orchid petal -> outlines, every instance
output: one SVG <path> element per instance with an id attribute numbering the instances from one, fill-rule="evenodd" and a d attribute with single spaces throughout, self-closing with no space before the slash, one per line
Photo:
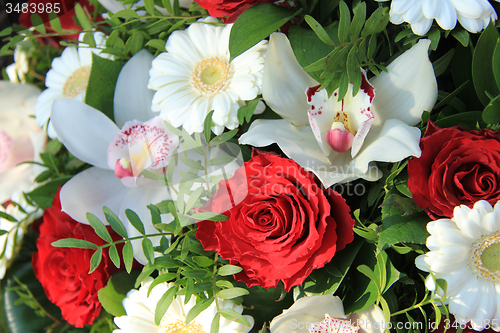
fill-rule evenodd
<path id="1" fill-rule="evenodd" d="M 332 153 L 335 153 L 329 145 L 327 144 L 325 134 L 331 129 L 331 125 L 335 120 L 336 115 L 342 112 L 342 101 L 338 102 L 337 93 L 336 91 L 329 99 L 326 89 L 324 89 L 317 91 L 316 87 L 307 89 L 308 104 L 311 106 L 308 112 L 309 123 L 312 131 L 321 149 L 326 156 L 328 156 Z"/>
<path id="2" fill-rule="evenodd" d="M 389 162 L 393 163 L 402 160 L 407 157 L 412 156 L 420 157 L 421 152 L 419 144 L 421 133 L 418 128 L 412 127 L 397 119 L 391 119 L 386 122 L 381 130 L 377 132 L 373 127 L 366 138 L 362 149 L 350 164 L 361 171 L 367 171 L 370 162 L 374 161 L 385 162 Z"/>
<path id="3" fill-rule="evenodd" d="M 5 171 L 0 172 L 0 203 L 3 203 L 11 199 L 12 193 L 17 190 L 20 191 L 26 191 L 33 185 L 34 175 L 32 165 L 26 164 L 22 164 L 15 167 Z"/>
<path id="4" fill-rule="evenodd" d="M 153 97 L 155 92 L 147 88 L 149 79 L 149 71 L 154 58 L 147 50 L 141 50 L 130 59 L 123 67 L 118 77 L 115 90 L 114 101 L 114 117 L 117 125 L 121 128 L 127 121 L 132 120 L 146 121 L 157 115 L 151 108 Z"/>
<path id="5" fill-rule="evenodd" d="M 318 83 L 305 72 L 296 59 L 293 53 L 290 43 L 287 38 L 283 33 L 273 33 L 271 36 L 265 60 L 262 88 L 263 92 L 262 94 L 267 105 L 283 118 L 298 126 L 303 126 L 308 124 L 307 110 L 309 109 L 304 91 L 309 87 L 318 85 Z"/>
<path id="6" fill-rule="evenodd" d="M 432 65 L 428 58 L 427 51 L 430 44 L 430 40 L 420 40 L 417 44 L 393 61 L 388 67 L 388 73 L 384 72 L 371 80 L 373 86 L 375 87 L 376 93 L 371 110 L 375 116 L 374 126 L 379 126 L 389 119 L 394 118 L 413 126 L 421 121 L 421 116 L 424 110 L 430 111 L 434 105 L 437 99 L 437 84 Z"/>
<path id="7" fill-rule="evenodd" d="M 125 214 L 125 210 L 129 209 L 135 212 L 143 223 L 146 234 L 157 234 L 158 230 L 153 225 L 151 221 L 151 214 L 147 206 L 151 204 L 156 204 L 165 200 L 171 200 L 166 187 L 163 187 L 159 189 L 147 186 L 142 187 L 137 187 L 129 190 L 125 198 L 123 198 L 120 210 L 120 218 L 127 230 L 128 236 L 131 237 L 141 236 L 138 230 L 133 227 L 128 220 Z M 148 262 L 143 251 L 141 239 L 131 240 L 135 259 L 140 263 L 144 265 Z M 173 219 L 172 215 L 163 214 L 161 215 L 162 223 L 170 223 Z M 148 237 L 152 242 L 154 246 L 158 246 L 160 243 L 161 236 L 155 236 L 153 237 Z"/>
<path id="8" fill-rule="evenodd" d="M 129 190 L 122 183 L 119 178 L 115 177 L 113 171 L 92 167 L 81 172 L 73 177 L 62 187 L 60 195 L 62 211 L 66 212 L 70 216 L 75 220 L 84 224 L 88 224 L 86 213 L 89 212 L 97 216 L 103 223 L 107 225 L 105 217 L 103 213 L 103 206 L 107 207 L 117 214 L 124 199 Z"/>
<path id="9" fill-rule="evenodd" d="M 257 147 L 263 147 L 275 143 L 277 143 L 283 152 L 290 158 L 294 160 L 300 165 L 307 168 L 322 167 L 326 167 L 330 166 L 330 161 L 324 154 L 318 145 L 310 126 L 297 127 L 285 120 L 259 120 L 253 122 L 248 131 L 241 136 L 239 140 L 239 144 L 248 144 Z"/>
<path id="10" fill-rule="evenodd" d="M 349 316 L 350 321 L 354 323 L 360 327 L 360 331 L 364 333 L 384 333 L 386 325 L 385 317 L 381 309 L 374 304 L 369 307 L 362 310 L 354 313 Z"/>
<path id="11" fill-rule="evenodd" d="M 52 111 L 51 121 L 57 133 L 59 139 L 70 152 L 79 159 L 87 163 L 103 169 L 108 169 L 107 156 L 109 144 L 119 130 L 117 126 L 107 117 L 101 112 L 81 102 L 67 99 L 55 100 Z"/>

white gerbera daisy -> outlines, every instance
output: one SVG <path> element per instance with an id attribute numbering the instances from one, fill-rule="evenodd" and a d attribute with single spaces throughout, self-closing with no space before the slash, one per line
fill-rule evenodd
<path id="1" fill-rule="evenodd" d="M 449 305 L 449 310 L 462 325 L 469 323 L 476 330 L 481 330 L 489 326 L 499 332 L 500 328 L 500 203 L 495 204 L 494 210 L 487 201 L 481 200 L 471 209 L 464 205 L 455 207 L 452 219 L 442 219 L 431 222 L 427 225 L 427 229 L 431 235 L 427 239 L 426 245 L 431 251 L 416 258 L 416 264 L 419 269 L 433 273 L 436 279 L 443 279 L 447 281 L 446 300 Z M 434 280 L 430 274 L 426 280 L 426 285 L 429 290 L 433 291 L 437 290 L 438 295 L 443 296 L 445 292 L 435 285 Z"/>
<path id="2" fill-rule="evenodd" d="M 262 92 L 262 79 L 264 64 L 264 55 L 267 48 L 267 41 L 261 41 L 253 47 L 229 62 L 230 57 L 228 45 L 230 32 L 232 24 L 224 26 L 215 26 L 204 23 L 194 23 L 186 30 L 173 32 L 166 43 L 166 53 L 162 53 L 153 61 L 148 88 L 158 91 L 154 94 L 152 110 L 158 111 L 175 127 L 182 126 L 189 133 L 202 132 L 204 119 L 210 111 L 215 110 L 212 119 L 216 126 L 212 128 L 214 133 L 221 134 L 225 127 L 233 129 L 238 126 L 237 112 L 240 106 L 244 105 L 244 101 L 251 100 Z M 208 18 L 211 22 L 214 18 Z"/>
<path id="3" fill-rule="evenodd" d="M 217 311 L 215 304 L 213 303 L 188 324 L 185 323 L 187 314 L 195 305 L 195 297 L 192 297 L 186 305 L 184 296 L 178 296 L 175 298 L 162 319 L 160 325 L 156 325 L 154 318 L 156 305 L 162 296 L 173 284 L 165 283 L 160 284 L 154 287 L 148 298 L 148 290 L 153 279 L 148 277 L 138 290 L 131 290 L 123 301 L 123 305 L 127 314 L 126 316 L 116 317 L 114 320 L 119 329 L 114 331 L 114 333 L 140 333 L 144 332 L 155 333 L 180 332 L 191 333 L 209 333 L 212 321 Z M 221 316 L 219 333 L 245 333 L 250 331 L 251 327 L 231 321 L 230 321 Z M 225 300 L 219 302 L 219 307 L 231 309 L 241 314 L 243 310 L 243 306 L 235 304 L 232 300 Z M 254 322 L 253 318 L 249 316 L 245 316 L 252 326 Z"/>
<path id="4" fill-rule="evenodd" d="M 27 54 L 23 51 L 19 44 L 14 51 L 14 63 L 8 65 L 5 69 L 10 81 L 14 83 L 26 83 L 26 79 L 25 74 L 28 74 L 29 66 Z"/>
<path id="5" fill-rule="evenodd" d="M 48 88 L 42 92 L 39 97 L 35 108 L 36 124 L 46 130 L 50 138 L 58 138 L 49 120 L 51 113 L 53 102 L 58 99 L 73 99 L 85 102 L 85 96 L 92 65 L 92 53 L 96 54 L 104 58 L 113 59 L 112 55 L 98 53 L 105 47 L 106 36 L 100 32 L 95 32 L 94 37 L 96 44 L 96 48 L 90 48 L 86 45 L 80 44 L 78 48 L 74 47 L 66 47 L 60 57 L 55 58 L 52 62 L 52 68 L 47 72 L 45 84 Z M 79 37 L 79 41 L 83 40 L 83 32 Z"/>
<path id="6" fill-rule="evenodd" d="M 15 191 L 12 196 L 11 201 L 5 209 L 1 204 L 0 207 L 0 211 L 8 214 L 15 218 L 17 222 L 8 220 L 0 217 L 0 229 L 7 232 L 1 235 L 0 236 L 0 280 L 4 278 L 6 270 L 14 257 L 21 241 L 25 233 L 27 226 L 33 222 L 37 218 L 41 216 L 41 211 L 28 204 L 24 196 L 20 191 Z M 22 210 L 18 207 L 21 206 Z"/>
<path id="7" fill-rule="evenodd" d="M 404 22 L 410 23 L 413 32 L 418 35 L 425 35 L 431 26 L 434 19 L 443 30 L 450 30 L 454 28 L 458 20 L 463 27 L 470 32 L 476 33 L 484 29 L 489 23 L 492 18 L 493 22 L 497 19 L 497 15 L 491 4 L 486 0 L 393 0 L 391 4 L 390 15 L 390 21 L 395 24 L 400 24 Z M 389 1 L 387 0 L 375 0 L 378 1 Z"/>

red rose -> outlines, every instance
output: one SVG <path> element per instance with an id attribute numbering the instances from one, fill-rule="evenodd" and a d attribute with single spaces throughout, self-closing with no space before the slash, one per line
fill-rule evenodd
<path id="1" fill-rule="evenodd" d="M 216 17 L 228 17 L 223 19 L 224 23 L 231 23 L 235 22 L 238 17 L 247 9 L 258 4 L 274 3 L 277 0 L 195 0 L 201 7 L 207 10 L 211 16 Z"/>
<path id="2" fill-rule="evenodd" d="M 59 194 L 58 192 L 52 206 L 44 211 L 43 222 L 40 227 L 40 235 L 37 241 L 38 252 L 34 253 L 32 263 L 35 275 L 42 285 L 49 300 L 58 306 L 61 310 L 63 318 L 72 325 L 80 328 L 87 324 L 91 325 L 99 314 L 102 307 L 98 299 L 97 291 L 106 285 L 110 275 L 118 270 L 110 260 L 106 251 L 104 252 L 101 263 L 93 273 L 88 274 L 90 267 L 90 259 L 95 250 L 71 248 L 58 248 L 51 245 L 54 241 L 65 238 L 76 238 L 86 240 L 98 245 L 106 243 L 96 235 L 92 227 L 75 221 L 61 210 Z M 108 231 L 115 241 L 122 238 L 108 227 Z"/>
<path id="3" fill-rule="evenodd" d="M 249 287 L 259 285 L 265 288 L 276 287 L 279 281 L 283 281 L 285 290 L 289 291 L 293 285 L 301 285 L 313 269 L 320 268 L 330 261 L 336 252 L 342 249 L 353 240 L 353 228 L 355 223 L 350 214 L 350 209 L 341 195 L 332 190 L 320 187 L 312 174 L 308 172 L 291 159 L 282 158 L 273 153 L 256 153 L 243 167 L 239 168 L 229 180 L 220 182 L 218 190 L 202 210 L 218 212 L 227 216 L 228 220 L 220 222 L 206 221 L 199 222 L 196 236 L 202 244 L 205 250 L 218 251 L 222 258 L 230 260 L 231 264 L 242 266 L 243 271 L 235 275 L 236 280 L 245 282 Z M 231 203 L 237 204 L 230 208 Z"/>
<path id="4" fill-rule="evenodd" d="M 408 183 L 410 191 L 416 204 L 425 210 L 430 217 L 434 219 L 441 217 L 452 217 L 454 206 L 465 205 L 472 207 L 474 203 L 480 200 L 486 200 L 493 205 L 500 199 L 500 133 L 486 129 L 479 131 L 470 131 L 459 127 L 447 128 L 442 129 L 429 122 L 424 136 L 419 143 L 422 153 L 421 157 L 409 161 L 408 168 L 409 179 Z"/>
<path id="5" fill-rule="evenodd" d="M 89 13 L 94 12 L 94 7 L 89 4 L 88 0 L 59 0 L 61 11 L 58 15 L 60 20 L 62 29 L 71 30 L 76 30 L 81 31 L 82 29 L 79 25 L 75 23 L 74 16 L 76 15 L 74 5 L 79 2 L 82 7 L 86 8 Z M 78 39 L 79 34 L 78 34 L 38 38 L 36 39 L 44 45 L 46 44 L 53 47 L 59 48 L 61 47 L 59 43 L 61 40 Z M 51 27 L 49 21 L 49 14 L 45 11 L 38 11 L 35 13 L 41 17 L 44 23 L 47 33 L 56 33 Z M 28 10 L 27 14 L 22 12 L 19 18 L 19 22 L 23 27 L 30 28 L 32 25 L 31 18 L 31 14 Z M 32 8 L 29 5 L 34 4 L 36 5 L 41 4 L 45 7 L 49 4 L 53 4 L 56 2 L 52 0 L 28 0 L 28 8 Z M 62 2 L 64 2 L 64 6 L 62 6 Z M 68 9 L 66 12 L 64 8 Z M 101 20 L 100 16 L 98 20 Z"/>

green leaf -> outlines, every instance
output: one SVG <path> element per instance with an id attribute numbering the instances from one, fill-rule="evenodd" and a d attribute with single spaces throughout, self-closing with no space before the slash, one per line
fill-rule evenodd
<path id="1" fill-rule="evenodd" d="M 366 37 L 373 34 L 380 32 L 385 29 L 385 28 L 389 22 L 390 17 L 388 11 L 388 7 L 378 7 L 373 13 L 367 20 L 363 29 L 361 33 L 361 37 Z"/>
<path id="2" fill-rule="evenodd" d="M 112 244 L 109 249 L 109 256 L 114 265 L 119 269 L 121 264 L 120 258 L 118 254 L 117 248 L 116 248 L 115 244 Z"/>
<path id="3" fill-rule="evenodd" d="M 49 13 L 49 22 L 51 27 L 54 31 L 59 32 L 62 30 L 61 22 L 58 16 L 53 12 L 51 13 Z"/>
<path id="4" fill-rule="evenodd" d="M 217 293 L 217 297 L 221 299 L 232 299 L 241 296 L 249 294 L 249 290 L 242 288 L 236 287 L 234 288 L 221 290 Z"/>
<path id="5" fill-rule="evenodd" d="M 124 262 L 127 273 L 131 273 L 134 258 L 133 255 L 133 250 L 132 245 L 130 241 L 127 241 L 124 245 L 122 252 Z"/>
<path id="6" fill-rule="evenodd" d="M 256 98 L 247 104 L 242 106 L 238 109 L 237 117 L 240 124 L 243 124 L 244 121 L 250 122 L 250 120 L 252 116 L 259 101 L 259 98 Z"/>
<path id="7" fill-rule="evenodd" d="M 143 224 L 138 215 L 133 211 L 129 209 L 126 209 L 125 212 L 126 215 L 131 224 L 133 225 L 135 229 L 139 231 L 142 235 L 145 235 L 145 229 Z"/>
<path id="8" fill-rule="evenodd" d="M 212 125 L 212 118 L 214 111 L 215 110 L 211 110 L 207 115 L 204 121 L 204 133 L 205 142 L 210 142 L 211 135 L 212 133 L 211 129 Z"/>
<path id="9" fill-rule="evenodd" d="M 408 243 L 425 244 L 426 241 L 429 234 L 426 229 L 427 224 L 429 221 L 429 217 L 424 213 L 415 213 L 415 214 L 404 216 L 393 215 L 384 219 L 383 218 L 383 223 L 380 233 L 378 246 L 383 249 L 401 242 Z"/>
<path id="10" fill-rule="evenodd" d="M 150 15 L 155 15 L 155 9 L 154 4 L 155 6 L 154 0 L 144 0 L 144 5 L 147 11 Z"/>
<path id="11" fill-rule="evenodd" d="M 227 276 L 239 273 L 240 272 L 244 269 L 243 268 L 238 266 L 232 265 L 226 265 L 219 268 L 217 274 L 221 276 Z"/>
<path id="12" fill-rule="evenodd" d="M 12 216 L 4 212 L 0 211 L 0 218 L 5 219 L 11 222 L 18 222 L 18 220 Z"/>
<path id="13" fill-rule="evenodd" d="M 345 96 L 347 92 L 349 84 L 348 76 L 347 72 L 343 72 L 340 79 L 339 92 L 338 101 L 341 101 Z"/>
<path id="14" fill-rule="evenodd" d="M 232 138 L 237 134 L 238 130 L 239 129 L 233 129 L 233 130 L 223 133 L 222 134 L 217 136 L 210 141 L 210 144 L 216 145 L 219 144 L 226 142 Z"/>
<path id="15" fill-rule="evenodd" d="M 435 72 L 435 76 L 438 77 L 444 73 L 448 67 L 452 60 L 454 55 L 455 49 L 450 49 L 447 53 L 433 63 L 434 70 Z"/>
<path id="16" fill-rule="evenodd" d="M 213 259 L 211 259 L 205 256 L 196 256 L 192 257 L 193 261 L 201 267 L 208 267 L 214 264 L 214 263 Z"/>
<path id="17" fill-rule="evenodd" d="M 198 279 L 202 279 L 212 274 L 207 270 L 201 269 L 187 269 L 181 272 L 183 276 Z"/>
<path id="18" fill-rule="evenodd" d="M 324 294 L 334 294 L 342 282 L 350 268 L 363 243 L 359 238 L 355 238 L 355 240 L 349 244 L 342 250 L 337 253 L 329 263 L 325 265 L 325 270 L 329 273 L 334 276 L 330 279 L 332 284 Z"/>
<path id="19" fill-rule="evenodd" d="M 74 7 L 77 19 L 80 25 L 83 29 L 84 30 L 92 30 L 92 26 L 89 20 L 82 7 L 79 3 L 76 3 L 75 7 Z"/>
<path id="20" fill-rule="evenodd" d="M 113 241 L 108 231 L 104 225 L 95 215 L 91 213 L 86 213 L 86 217 L 89 222 L 89 223 L 94 229 L 97 235 L 105 241 L 109 243 L 113 242 Z"/>
<path id="21" fill-rule="evenodd" d="M 239 55 L 246 51 L 278 29 L 296 15 L 300 13 L 283 7 L 270 4 L 261 4 L 249 8 L 242 13 L 238 18 L 231 29 L 229 42 L 230 62 Z"/>
<path id="22" fill-rule="evenodd" d="M 174 286 L 168 289 L 163 295 L 158 302 L 155 309 L 155 324 L 160 325 L 161 320 L 172 302 L 178 289 L 176 286 Z"/>
<path id="23" fill-rule="evenodd" d="M 357 50 L 357 45 L 354 45 L 350 51 L 348 55 L 347 62 L 347 73 L 349 81 L 353 86 L 353 90 L 352 95 L 355 96 L 358 92 L 360 88 L 362 81 L 362 77 L 360 67 L 356 56 Z"/>
<path id="24" fill-rule="evenodd" d="M 472 130 L 475 129 L 477 122 L 482 120 L 482 111 L 471 111 L 469 112 L 463 112 L 443 118 L 436 121 L 435 124 L 436 125 L 443 128 L 448 127 L 456 126 L 460 125 L 461 126 Z"/>
<path id="25" fill-rule="evenodd" d="M 32 191 L 26 194 L 28 198 L 35 202 L 41 209 L 46 209 L 52 206 L 53 200 L 57 192 L 62 185 L 67 181 L 73 177 L 71 176 L 65 176 L 52 180 L 38 187 Z"/>
<path id="26" fill-rule="evenodd" d="M 485 108 L 482 114 L 482 118 L 485 122 L 489 124 L 493 124 L 500 123 L 500 95 L 493 98 L 490 102 Z"/>
<path id="27" fill-rule="evenodd" d="M 128 236 L 127 231 L 120 219 L 107 207 L 103 206 L 103 212 L 107 221 L 113 230 L 123 238 L 127 238 Z"/>
<path id="28" fill-rule="evenodd" d="M 230 321 L 233 321 L 244 325 L 248 327 L 252 327 L 251 326 L 249 322 L 243 315 L 238 313 L 232 309 L 228 308 L 224 308 L 220 310 L 221 315 L 225 318 Z"/>
<path id="29" fill-rule="evenodd" d="M 457 27 L 451 31 L 451 35 L 461 43 L 464 47 L 468 47 L 470 38 L 468 31 L 467 31 L 461 27 Z"/>
<path id="30" fill-rule="evenodd" d="M 142 241 L 142 248 L 146 258 L 147 259 L 149 263 L 153 264 L 154 262 L 154 251 L 152 243 L 150 239 L 148 238 L 144 238 Z"/>
<path id="31" fill-rule="evenodd" d="M 90 267 L 89 274 L 90 274 L 96 270 L 99 265 L 101 261 L 102 257 L 102 248 L 98 248 L 94 253 L 91 258 L 90 263 Z"/>
<path id="32" fill-rule="evenodd" d="M 159 284 L 164 283 L 175 278 L 178 275 L 175 273 L 166 273 L 160 275 L 156 278 L 154 280 L 150 285 L 148 288 L 148 291 L 147 296 L 149 297 L 150 294 L 154 287 Z"/>
<path id="33" fill-rule="evenodd" d="M 209 212 L 204 212 L 200 213 L 196 213 L 191 215 L 192 218 L 199 220 L 219 221 L 224 221 L 228 220 L 228 217 L 222 214 L 215 213 Z"/>
<path id="34" fill-rule="evenodd" d="M 359 36 L 359 34 L 365 22 L 366 16 L 366 3 L 364 2 L 359 2 L 353 9 L 354 16 L 353 17 L 350 28 L 350 35 L 351 41 L 355 41 Z"/>
<path id="35" fill-rule="evenodd" d="M 121 70 L 124 64 L 122 61 L 114 61 L 100 57 L 92 52 L 92 66 L 87 88 L 85 100 L 85 103 L 99 110 L 112 120 L 114 120 L 113 109 L 113 104 L 116 81 Z"/>
<path id="36" fill-rule="evenodd" d="M 234 162 L 236 159 L 236 157 L 232 156 L 217 156 L 219 157 L 215 157 L 207 162 L 207 165 L 212 166 L 225 165 Z"/>
<path id="37" fill-rule="evenodd" d="M 96 249 L 99 247 L 98 246 L 88 241 L 80 239 L 70 238 L 65 238 L 67 239 L 62 239 L 52 242 L 51 245 L 55 247 L 68 247 L 72 248 L 91 249 Z"/>
<path id="38" fill-rule="evenodd" d="M 43 20 L 42 19 L 38 14 L 31 14 L 31 19 L 32 25 L 38 33 L 45 34 L 46 32 L 46 31 Z"/>
<path id="39" fill-rule="evenodd" d="M 122 9 L 124 10 L 120 10 L 113 15 L 112 18 L 120 18 L 118 17 L 127 18 L 137 18 L 139 17 L 135 10 L 129 9 Z"/>
<path id="40" fill-rule="evenodd" d="M 217 312 L 215 315 L 211 325 L 210 333 L 217 333 L 219 332 L 220 324 L 220 312 Z"/>
<path id="41" fill-rule="evenodd" d="M 86 33 L 85 33 L 83 38 L 83 42 L 89 46 L 87 47 L 95 48 L 96 46 L 96 42 L 94 37 L 93 32 L 88 32 Z"/>
<path id="42" fill-rule="evenodd" d="M 134 283 L 139 273 L 137 270 L 129 274 L 123 271 L 114 274 L 108 279 L 107 285 L 98 291 L 98 297 L 99 301 L 107 312 L 116 317 L 126 315 L 126 311 L 123 307 L 122 302 L 130 290 L 134 288 Z"/>
<path id="43" fill-rule="evenodd" d="M 128 38 L 125 44 L 125 53 L 129 52 L 133 55 L 140 51 L 143 47 L 144 37 L 142 33 L 138 31 L 136 31 Z"/>
<path id="44" fill-rule="evenodd" d="M 500 39 L 498 39 L 494 50 L 493 56 L 492 67 L 495 80 L 497 84 L 497 86 L 500 90 Z"/>
<path id="45" fill-rule="evenodd" d="M 149 46 L 156 48 L 158 51 L 162 52 L 166 52 L 166 47 L 165 49 L 166 43 L 164 40 L 158 39 L 151 39 L 144 45 Z"/>
<path id="46" fill-rule="evenodd" d="M 199 314 L 210 306 L 214 300 L 214 298 L 209 298 L 197 303 L 194 307 L 191 308 L 186 316 L 186 324 L 188 324 L 199 315 Z"/>
<path id="47" fill-rule="evenodd" d="M 486 92 L 490 93 L 492 96 L 496 96 L 500 94 L 500 92 L 497 86 L 493 72 L 492 61 L 495 48 L 497 44 L 497 41 L 500 35 L 494 25 L 495 24 L 489 24 L 485 30 L 481 34 L 474 50 L 472 66 L 472 73 L 475 90 L 481 102 L 485 106 L 489 104 L 490 100 L 486 94 Z"/>
<path id="48" fill-rule="evenodd" d="M 340 43 L 344 43 L 347 39 L 350 30 L 351 20 L 350 12 L 349 8 L 343 0 L 339 4 L 340 14 L 339 27 L 338 31 L 338 35 L 340 42 Z"/>
<path id="49" fill-rule="evenodd" d="M 305 16 L 305 20 L 306 22 L 316 34 L 320 40 L 324 43 L 329 45 L 333 45 L 335 44 L 326 31 L 321 25 L 320 23 L 315 20 L 312 16 L 306 15 Z"/>

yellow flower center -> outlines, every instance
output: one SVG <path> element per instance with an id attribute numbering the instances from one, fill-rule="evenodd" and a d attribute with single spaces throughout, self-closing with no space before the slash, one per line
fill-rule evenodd
<path id="1" fill-rule="evenodd" d="M 500 281 L 500 231 L 486 236 L 484 236 L 474 243 L 471 249 L 471 253 L 470 262 L 471 266 L 479 276 L 492 281 Z"/>
<path id="2" fill-rule="evenodd" d="M 230 67 L 228 63 L 219 57 L 212 57 L 198 62 L 191 75 L 191 83 L 195 90 L 202 95 L 211 96 L 226 88 L 229 80 L 229 71 Z"/>
<path id="3" fill-rule="evenodd" d="M 161 326 L 162 332 L 167 333 L 206 333 L 206 332 L 198 322 L 194 320 L 190 322 L 190 323 L 186 325 L 185 321 L 179 320 L 175 320 L 173 321 L 169 321 L 165 323 L 162 323 Z"/>
<path id="4" fill-rule="evenodd" d="M 63 86 L 62 92 L 64 97 L 69 98 L 75 98 L 79 94 L 86 91 L 88 82 L 90 76 L 91 66 L 83 66 L 74 71 L 70 77 L 66 81 Z"/>

